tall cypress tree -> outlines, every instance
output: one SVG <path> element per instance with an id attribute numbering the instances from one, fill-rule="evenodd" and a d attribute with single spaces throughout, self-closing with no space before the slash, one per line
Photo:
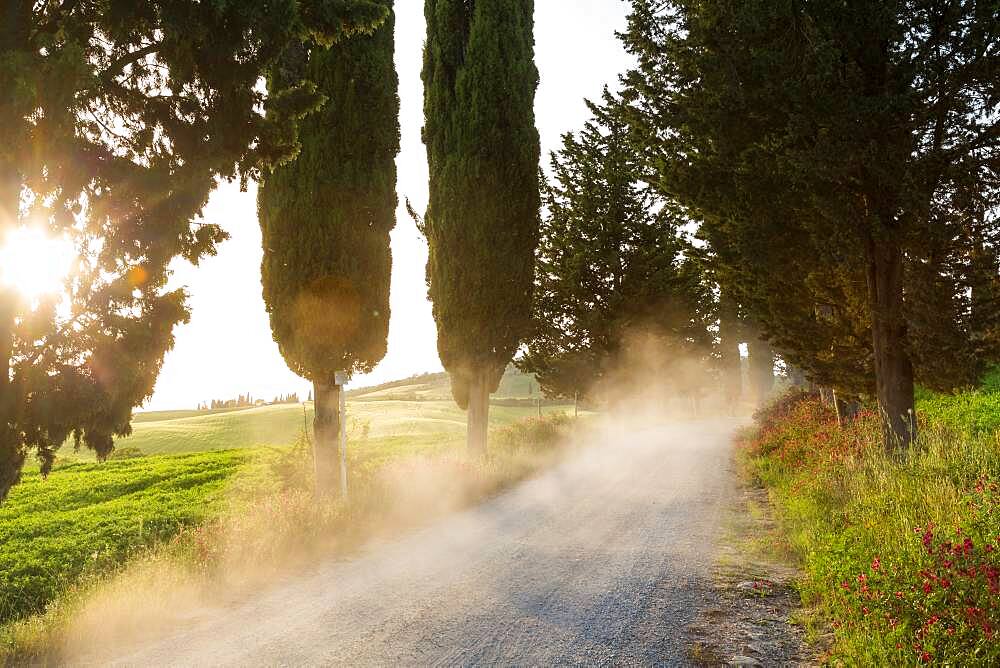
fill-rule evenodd
<path id="1" fill-rule="evenodd" d="M 505 368 L 529 327 L 535 250 L 537 244 L 540 202 L 537 173 L 540 149 L 532 108 L 539 77 L 533 59 L 533 0 L 426 0 L 427 36 L 424 55 L 425 115 L 424 140 L 428 153 L 430 197 L 424 225 L 429 244 L 427 277 L 438 333 L 438 348 L 441 361 L 450 374 L 456 403 L 468 410 L 468 440 L 470 452 L 485 452 L 489 394 L 496 389 Z"/>
<path id="2" fill-rule="evenodd" d="M 384 357 L 387 346 L 391 260 L 389 241 L 397 202 L 395 157 L 400 147 L 398 81 L 394 66 L 394 21 L 392 13 L 372 35 L 358 37 L 324 50 L 287 54 L 283 66 L 274 76 L 295 78 L 300 67 L 328 99 L 324 107 L 300 126 L 301 151 L 296 160 L 276 170 L 260 188 L 258 204 L 264 251 L 262 266 L 263 293 L 276 343 L 291 370 L 313 382 L 317 488 L 327 493 L 339 489 L 339 389 L 334 381 L 336 371 L 368 372 Z M 377 0 L 391 10 L 393 0 Z"/>
<path id="3" fill-rule="evenodd" d="M 165 353 L 173 344 L 173 327 L 189 317 L 184 292 L 169 288 L 170 267 L 176 257 L 195 262 L 212 253 L 225 235 L 219 227 L 197 219 L 218 179 L 250 179 L 293 154 L 297 120 L 320 102 L 311 87 L 298 79 L 264 94 L 257 84 L 290 43 L 308 40 L 336 41 L 380 18 L 384 9 L 366 0 L 243 0 L 239 2 L 111 1 L 33 2 L 17 0 L 0 4 L 0 240 L 29 226 L 71 244 L 79 257 L 61 291 L 34 302 L 12 286 L 0 284 L 0 502 L 19 479 L 27 455 L 34 453 L 47 473 L 59 446 L 70 436 L 104 460 L 112 451 L 115 437 L 129 435 L 132 409 L 151 395 Z"/>

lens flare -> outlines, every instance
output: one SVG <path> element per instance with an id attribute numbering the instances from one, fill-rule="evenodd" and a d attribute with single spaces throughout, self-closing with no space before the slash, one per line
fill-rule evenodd
<path id="1" fill-rule="evenodd" d="M 68 239 L 48 236 L 44 230 L 37 227 L 22 226 L 8 231 L 0 245 L 0 282 L 17 290 L 29 300 L 37 300 L 43 296 L 59 293 L 75 259 L 75 253 L 72 245 Z"/>

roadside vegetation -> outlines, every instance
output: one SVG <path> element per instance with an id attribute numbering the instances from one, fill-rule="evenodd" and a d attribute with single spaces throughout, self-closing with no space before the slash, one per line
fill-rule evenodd
<path id="1" fill-rule="evenodd" d="M 426 434 L 425 438 L 371 437 L 367 423 L 354 423 L 348 447 L 351 493 L 348 501 L 317 502 L 312 492 L 312 459 L 309 435 L 303 432 L 294 446 L 146 456 L 140 452 L 101 464 L 74 462 L 58 465 L 45 481 L 33 470 L 0 508 L 4 539 L 0 545 L 0 664 L 57 659 L 62 649 L 101 634 L 135 637 L 165 622 L 157 605 L 158 620 L 146 619 L 153 611 L 138 600 L 160 597 L 173 603 L 173 615 L 182 615 L 194 601 L 207 601 L 218 595 L 257 587 L 319 555 L 341 553 L 374 538 L 417 525 L 481 499 L 553 462 L 574 422 L 562 412 L 518 420 L 513 409 L 506 423 L 495 424 L 490 455 L 480 462 L 465 457 L 462 425 Z"/>
<path id="2" fill-rule="evenodd" d="M 905 457 L 886 453 L 879 415 L 864 408 L 850 424 L 839 428 L 835 410 L 816 395 L 800 391 L 789 392 L 756 415 L 757 425 L 741 437 L 742 453 L 751 473 L 768 488 L 787 534 L 790 549 L 804 569 L 800 589 L 814 640 L 832 631 L 832 642 L 825 658 L 833 665 L 996 665 L 1000 660 L 1000 439 L 995 426 L 1000 420 L 1000 396 L 993 390 L 994 373 L 979 391 L 949 396 L 924 395 L 918 402 L 921 437 Z"/>

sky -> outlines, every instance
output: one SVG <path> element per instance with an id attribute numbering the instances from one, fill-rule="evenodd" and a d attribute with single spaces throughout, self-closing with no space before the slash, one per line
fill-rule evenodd
<path id="1" fill-rule="evenodd" d="M 310 384 L 288 370 L 272 338 L 260 286 L 261 238 L 256 213 L 256 187 L 240 192 L 237 184 L 223 184 L 214 192 L 203 214 L 207 222 L 219 224 L 230 236 L 214 257 L 204 259 L 196 268 L 179 261 L 171 284 L 188 289 L 191 321 L 176 328 L 176 345 L 167 355 L 153 395 L 143 408 L 153 410 L 195 407 L 200 402 L 246 394 L 266 400 L 294 391 L 305 399 Z M 427 158 L 419 136 L 423 121 L 420 73 L 425 26 L 422 0 L 396 0 L 396 64 L 400 82 L 402 148 L 397 160 L 400 207 L 391 240 L 393 263 L 390 303 L 391 315 L 387 357 L 369 374 L 353 378 L 349 386 L 358 387 L 442 369 L 436 350 L 436 332 L 424 281 L 427 245 L 403 207 L 406 197 L 422 212 L 427 202 Z M 583 99 L 598 99 L 605 84 L 615 89 L 619 77 L 632 63 L 614 34 L 626 26 L 627 0 L 536 0 L 535 35 L 540 84 L 536 96 L 536 119 L 545 163 L 549 152 L 558 148 L 562 133 L 579 129 L 590 116 Z"/>

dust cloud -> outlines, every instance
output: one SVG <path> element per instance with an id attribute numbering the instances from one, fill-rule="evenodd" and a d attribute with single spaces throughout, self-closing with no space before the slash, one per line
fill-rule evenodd
<path id="1" fill-rule="evenodd" d="M 747 408 L 726 400 L 717 363 L 708 355 L 693 354 L 682 345 L 669 345 L 660 337 L 640 334 L 630 337 L 616 368 L 604 374 L 590 401 L 594 409 L 579 419 L 540 420 L 535 429 L 552 429 L 538 445 L 538 434 L 512 428 L 491 434 L 491 457 L 475 462 L 460 454 L 423 455 L 392 462 L 371 473 L 356 472 L 350 503 L 317 501 L 309 491 L 307 452 L 282 461 L 285 486 L 245 501 L 245 490 L 274 472 L 266 467 L 249 473 L 240 498 L 219 520 L 186 532 L 86 591 L 62 626 L 58 660 L 145 662 L 144 654 L 185 633 L 227 625 L 252 609 L 262 625 L 270 614 L 292 628 L 306 623 L 320 602 L 310 590 L 320 586 L 336 609 L 328 613 L 361 621 L 370 617 L 366 590 L 380 597 L 387 581 L 401 589 L 387 595 L 432 599 L 449 578 L 475 562 L 478 544 L 490 555 L 506 532 L 546 535 L 522 525 L 534 519 L 551 523 L 560 519 L 550 514 L 571 499 L 614 494 L 615 502 L 656 503 L 656 494 L 667 492 L 648 476 L 654 462 L 691 459 L 692 472 L 703 464 L 697 451 L 708 429 L 718 458 L 718 437 L 739 422 L 728 417 Z M 582 523 L 550 528 L 577 551 L 606 542 L 603 525 Z M 457 615 L 463 596 L 497 598 L 517 573 L 504 571 L 475 581 L 481 592 L 454 592 Z M 230 661 L 232 639 L 220 636 L 217 647 L 207 640 L 197 648 L 206 655 L 189 655 L 198 662 Z M 477 506 L 514 482 L 531 480 L 496 498 L 516 500 L 514 513 L 493 501 Z M 686 480 L 663 481 L 673 495 L 705 493 Z M 526 554 L 545 549 L 548 538 L 540 544 L 519 546 Z M 388 605 L 383 599 L 368 600 L 377 611 Z"/>

